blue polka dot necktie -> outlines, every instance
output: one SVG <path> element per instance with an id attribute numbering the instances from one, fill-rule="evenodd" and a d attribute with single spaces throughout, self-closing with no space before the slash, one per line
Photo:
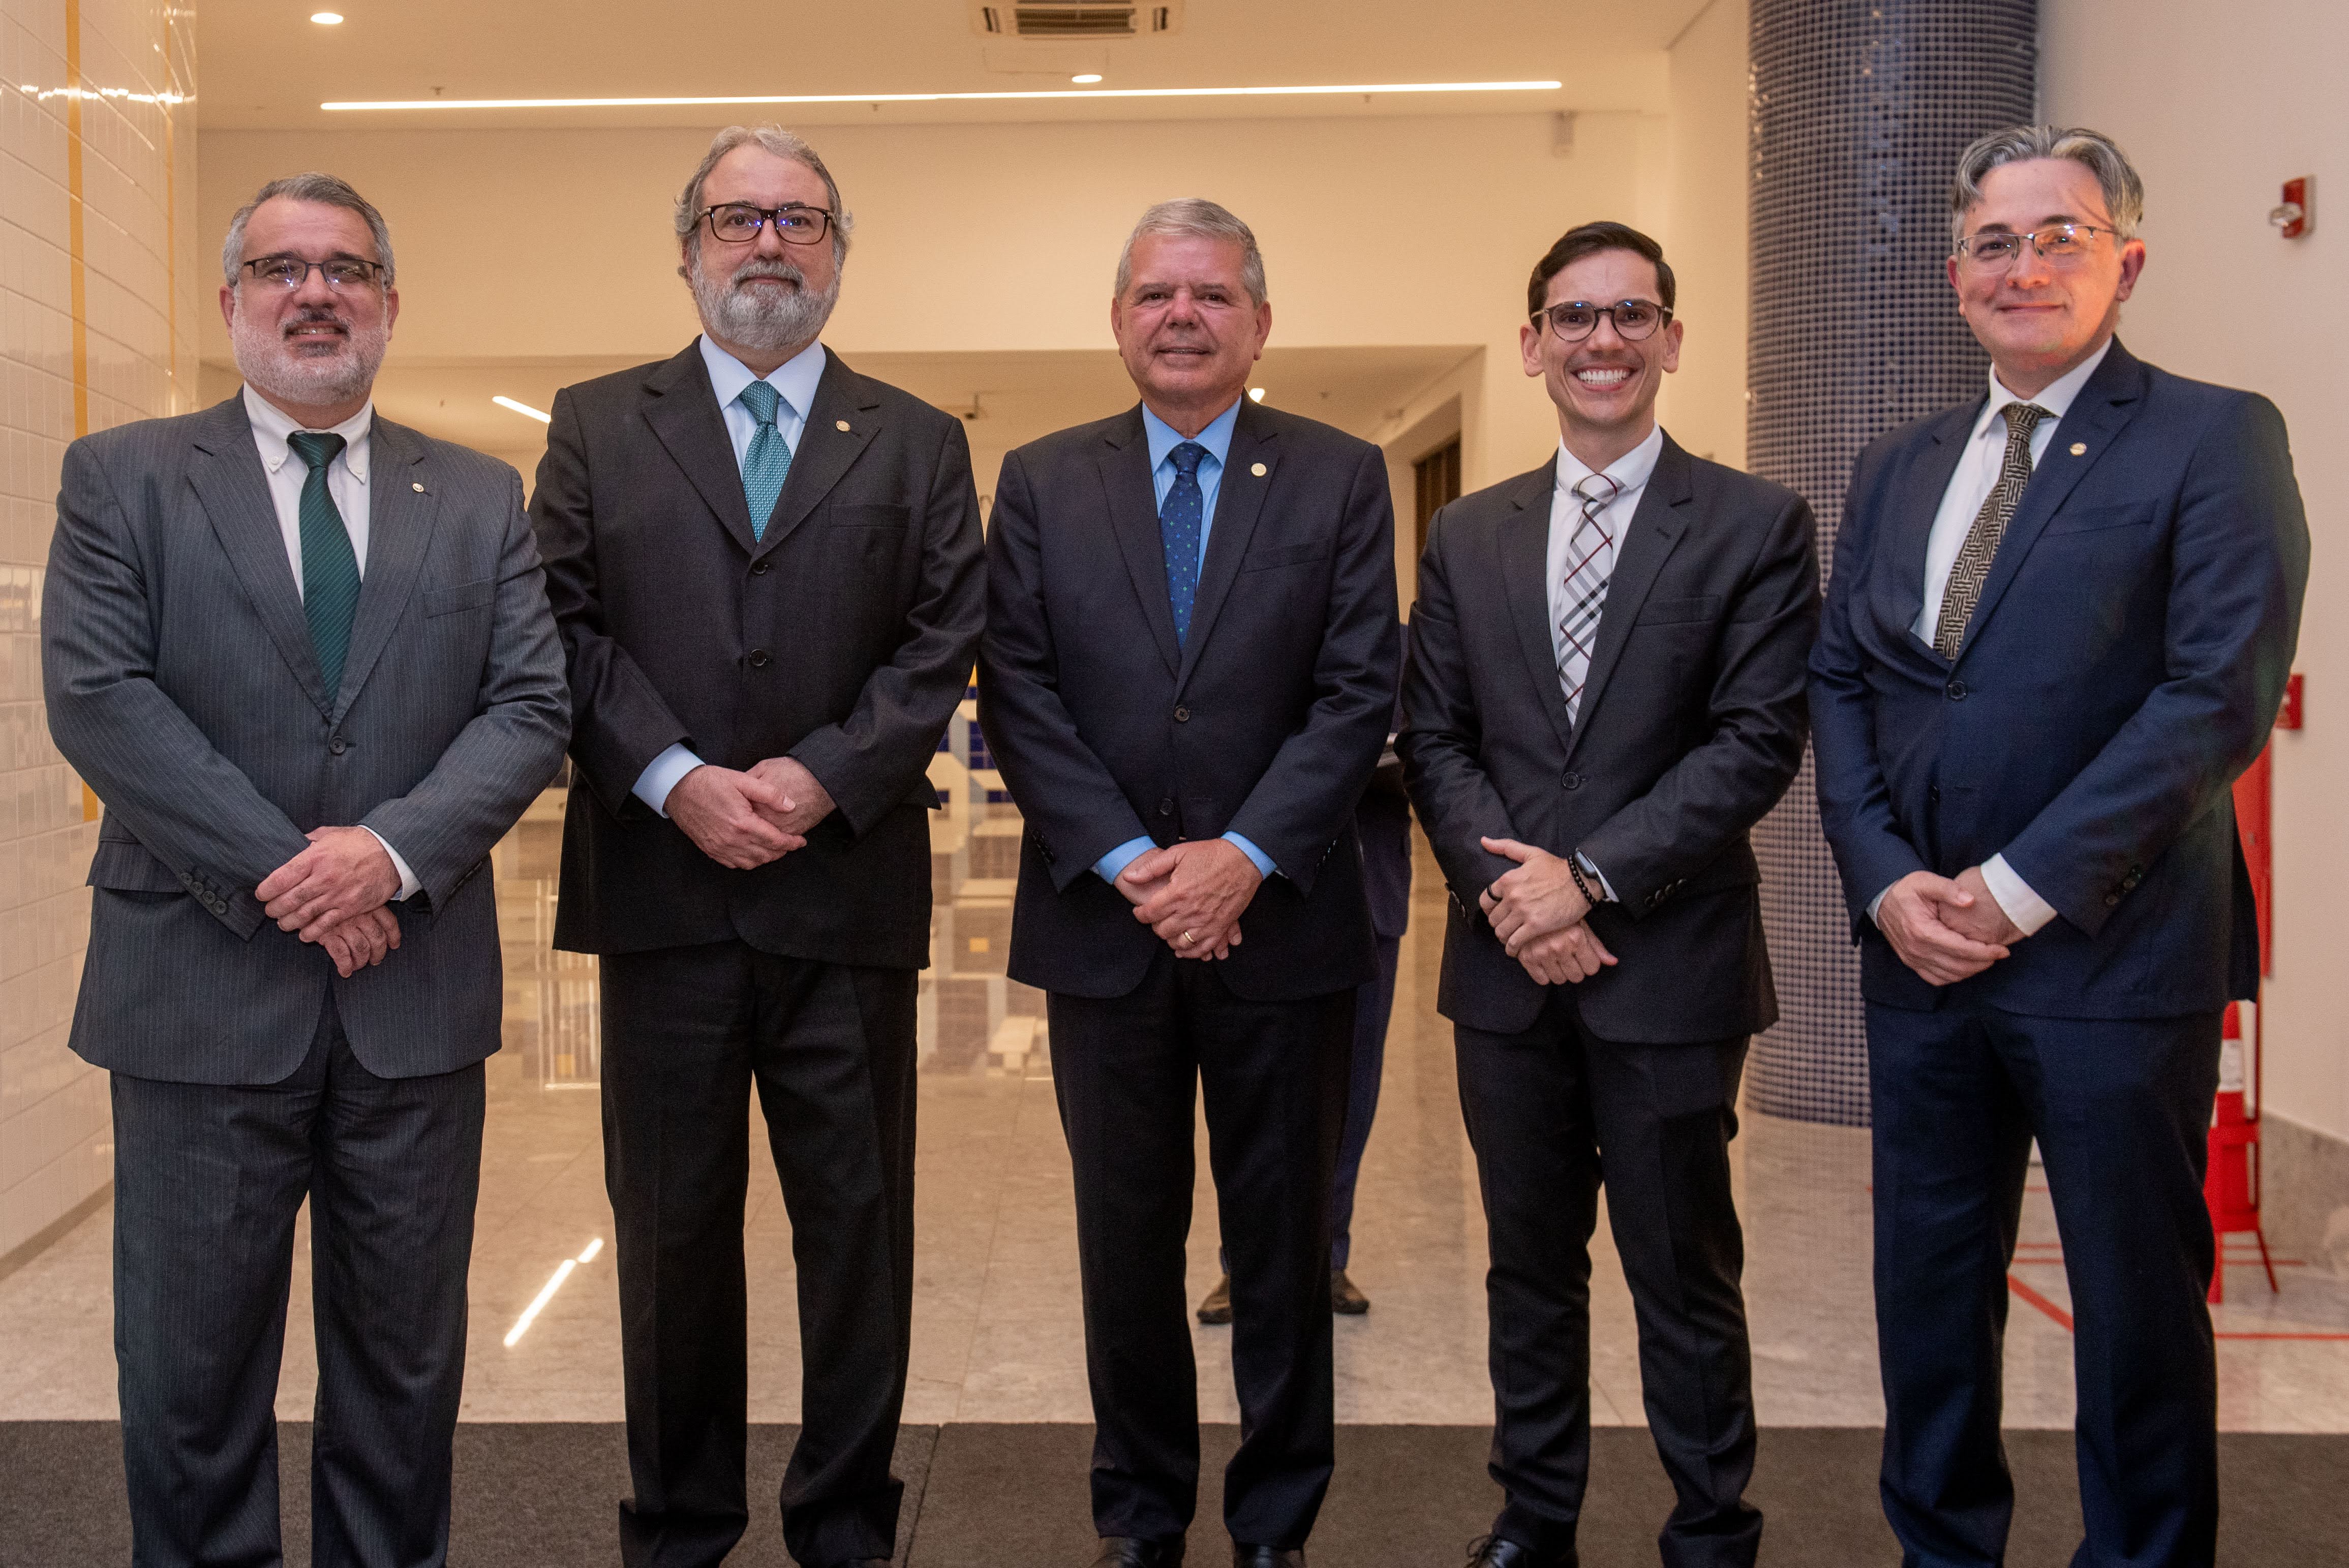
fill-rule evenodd
<path id="1" fill-rule="evenodd" d="M 288 445 L 309 467 L 298 502 L 304 610 L 326 693 L 331 702 L 339 692 L 361 586 L 361 574 L 349 532 L 328 489 L 327 474 L 330 464 L 346 448 L 345 438 L 333 433 L 297 431 L 288 436 Z"/>
<path id="2" fill-rule="evenodd" d="M 759 423 L 742 463 L 742 478 L 755 541 L 762 539 L 784 484 L 792 459 L 792 452 L 777 427 L 777 415 L 783 399 L 774 387 L 762 380 L 755 380 L 742 389 L 737 399 Z"/>
<path id="3" fill-rule="evenodd" d="M 1205 501 L 1196 473 L 1207 452 L 1204 445 L 1187 440 L 1174 447 L 1170 454 L 1177 475 L 1163 503 L 1160 517 L 1172 611 L 1178 644 L 1185 642 L 1198 584 Z"/>

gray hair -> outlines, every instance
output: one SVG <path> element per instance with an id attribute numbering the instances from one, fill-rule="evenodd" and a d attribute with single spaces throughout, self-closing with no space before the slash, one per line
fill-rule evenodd
<path id="1" fill-rule="evenodd" d="M 1990 171 L 2006 163 L 2047 159 L 2066 159 L 2082 164 L 2095 175 L 2118 241 L 2134 238 L 2144 213 L 2144 189 L 2140 179 L 2116 140 L 2092 129 L 2036 124 L 2006 128 L 1982 136 L 1967 148 L 1959 161 L 1950 200 L 1952 239 L 1963 239 L 1965 216 L 1983 197 L 1981 183 Z"/>
<path id="2" fill-rule="evenodd" d="M 1264 260 L 1250 227 L 1220 204 L 1202 198 L 1185 198 L 1156 203 L 1144 212 L 1122 249 L 1115 277 L 1115 294 L 1123 298 L 1132 280 L 1131 256 L 1135 242 L 1146 235 L 1166 235 L 1233 242 L 1244 248 L 1240 277 L 1254 304 L 1262 305 L 1268 298 Z"/>
<path id="3" fill-rule="evenodd" d="M 386 287 L 395 281 L 394 254 L 388 226 L 381 213 L 346 181 L 327 173 L 312 171 L 270 181 L 232 216 L 222 245 L 222 259 L 224 283 L 233 288 L 237 284 L 243 259 L 242 254 L 249 220 L 260 205 L 273 199 L 281 198 L 337 207 L 360 214 L 370 232 Z"/>
<path id="4" fill-rule="evenodd" d="M 701 216 L 703 186 L 713 167 L 733 150 L 754 143 L 778 158 L 799 163 L 815 173 L 824 184 L 832 217 L 830 230 L 835 268 L 843 265 L 854 224 L 853 215 L 843 204 L 836 181 L 814 149 L 799 136 L 776 123 L 765 123 L 754 126 L 733 125 L 719 131 L 678 199 L 673 214 L 674 233 L 681 244 L 691 238 Z"/>

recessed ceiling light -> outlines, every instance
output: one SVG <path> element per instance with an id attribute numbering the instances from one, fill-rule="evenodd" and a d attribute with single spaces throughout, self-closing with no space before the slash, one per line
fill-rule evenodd
<path id="1" fill-rule="evenodd" d="M 320 103 L 325 111 L 347 111 L 652 108 L 1061 100 L 1290 97 L 1557 91 L 1564 84 L 1557 80 L 1130 88 L 1096 88 L 1075 89 L 807 95 L 365 100 L 332 100 Z"/>
<path id="2" fill-rule="evenodd" d="M 340 14 L 330 11 L 320 11 L 310 15 L 309 19 L 315 24 L 325 26 L 332 26 L 340 25 L 346 18 Z"/>
<path id="3" fill-rule="evenodd" d="M 1264 400 L 1266 394 L 1266 388 L 1262 387 L 1255 387 L 1248 389 L 1248 396 L 1252 400 L 1259 403 Z"/>
<path id="4" fill-rule="evenodd" d="M 491 400 L 496 405 L 544 424 L 551 424 L 551 415 L 535 407 L 502 395 L 495 395 Z"/>
<path id="5" fill-rule="evenodd" d="M 1072 76 L 1071 79 L 1073 84 L 1089 85 L 1101 82 L 1104 77 L 1099 73 L 1085 73 Z"/>

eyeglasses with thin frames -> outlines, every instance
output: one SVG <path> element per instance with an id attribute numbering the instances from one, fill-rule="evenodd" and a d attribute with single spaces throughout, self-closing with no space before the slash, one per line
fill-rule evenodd
<path id="1" fill-rule="evenodd" d="M 313 269 L 322 273 L 329 288 L 339 293 L 373 285 L 387 271 L 380 263 L 352 257 L 334 257 L 323 262 L 311 262 L 294 255 L 271 255 L 242 263 L 242 270 L 250 273 L 256 283 L 278 286 L 291 293 L 303 287 Z"/>
<path id="2" fill-rule="evenodd" d="M 1536 313 L 1531 319 L 1537 325 L 1546 321 L 1551 332 L 1564 342 L 1578 342 L 1591 335 L 1601 317 L 1610 321 L 1618 336 L 1630 342 L 1647 338 L 1672 318 L 1673 313 L 1661 305 L 1643 300 L 1627 299 L 1608 306 L 1583 301 L 1563 302 Z"/>
<path id="3" fill-rule="evenodd" d="M 2083 263 L 2094 250 L 2094 236 L 2115 232 L 2100 226 L 2065 222 L 2031 232 L 1988 231 L 1954 242 L 1953 250 L 1964 264 L 1984 273 L 2005 271 L 2015 263 L 2027 242 L 2043 261 L 2056 268 Z"/>
<path id="4" fill-rule="evenodd" d="M 700 217 L 715 239 L 730 243 L 745 244 L 756 242 L 762 228 L 771 225 L 779 240 L 790 244 L 812 245 L 825 239 L 834 215 L 830 211 L 800 203 L 789 203 L 771 209 L 739 202 L 714 205 L 704 210 Z"/>

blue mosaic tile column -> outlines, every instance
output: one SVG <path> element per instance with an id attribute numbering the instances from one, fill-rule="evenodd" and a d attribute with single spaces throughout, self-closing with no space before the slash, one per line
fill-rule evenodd
<path id="1" fill-rule="evenodd" d="M 1751 292 L 1748 459 L 1752 470 L 1801 492 L 1816 511 L 1823 568 L 1829 562 L 1851 464 L 1875 435 L 1981 393 L 1987 362 L 1959 316 L 1941 264 L 1948 252 L 1946 194 L 1958 154 L 1982 132 L 2034 118 L 2037 0 L 1751 0 Z M 1754 1041 L 1746 1092 L 1755 1109 L 1803 1120 L 1865 1126 L 1868 1119 L 1867 1061 L 1856 950 L 1834 866 L 1819 827 L 1809 757 L 1793 789 L 1756 830 L 1764 921 L 1782 1011 L 1779 1024 Z"/>

